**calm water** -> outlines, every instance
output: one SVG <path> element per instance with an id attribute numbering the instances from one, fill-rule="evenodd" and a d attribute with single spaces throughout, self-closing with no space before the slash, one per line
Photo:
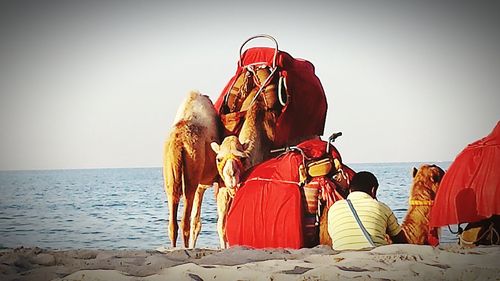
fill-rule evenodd
<path id="1" fill-rule="evenodd" d="M 34 246 L 57 249 L 82 248 L 115 249 L 152 249 L 170 244 L 167 235 L 168 209 L 162 184 L 162 173 L 160 168 L 146 168 L 142 169 L 106 169 L 27 171 L 0 171 L 0 247 Z M 371 171 L 378 177 L 380 186 L 377 196 L 393 209 L 400 223 L 407 211 L 408 193 L 411 182 L 411 167 L 418 167 L 420 163 L 391 163 L 389 164 L 354 164 L 350 165 L 355 171 L 366 170 Z M 213 190 L 209 188 L 205 194 L 202 210 L 202 230 L 196 246 L 214 248 L 219 247 L 216 226 L 217 216 Z M 443 227 L 441 242 L 455 242 L 456 238 Z M 444 169 L 448 168 L 449 162 L 437 164 Z"/>

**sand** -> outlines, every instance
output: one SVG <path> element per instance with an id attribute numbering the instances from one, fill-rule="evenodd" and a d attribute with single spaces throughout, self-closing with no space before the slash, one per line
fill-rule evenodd
<path id="1" fill-rule="evenodd" d="M 233 247 L 226 250 L 204 249 L 108 250 L 49 250 L 37 248 L 19 248 L 0 251 L 0 280 L 147 280 L 151 281 L 160 280 L 343 280 L 347 279 L 366 280 L 500 280 L 500 246 L 484 246 L 466 249 L 453 245 L 448 245 L 437 247 L 410 245 L 390 245 L 362 251 L 335 251 L 325 245 L 309 249 L 252 249 L 244 247 Z"/>

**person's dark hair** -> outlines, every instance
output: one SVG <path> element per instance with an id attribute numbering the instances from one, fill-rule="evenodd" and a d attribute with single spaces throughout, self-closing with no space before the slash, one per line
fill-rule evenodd
<path id="1" fill-rule="evenodd" d="M 371 192 L 372 187 L 378 188 L 378 181 L 376 177 L 370 172 L 366 171 L 363 171 L 356 173 L 353 177 L 350 184 L 350 190 L 353 191 L 362 191 L 367 193 L 370 194 Z"/>

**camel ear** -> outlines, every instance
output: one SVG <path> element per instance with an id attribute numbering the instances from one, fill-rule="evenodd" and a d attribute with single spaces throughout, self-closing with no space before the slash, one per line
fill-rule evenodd
<path id="1" fill-rule="evenodd" d="M 412 175 L 413 173 L 413 179 L 415 177 L 418 171 L 418 169 L 414 167 L 413 166 L 413 171 Z"/>
<path id="2" fill-rule="evenodd" d="M 215 143 L 217 142 L 213 142 L 210 144 L 213 151 L 218 154 L 220 150 L 220 148 L 219 144 Z"/>

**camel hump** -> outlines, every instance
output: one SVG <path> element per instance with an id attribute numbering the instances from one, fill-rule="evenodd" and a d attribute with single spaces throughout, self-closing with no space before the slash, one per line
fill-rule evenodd
<path id="1" fill-rule="evenodd" d="M 174 120 L 174 124 L 178 123 L 181 120 L 186 120 L 194 124 L 198 124 L 207 127 L 216 127 L 217 123 L 214 121 L 218 119 L 218 115 L 214 107 L 212 102 L 208 96 L 204 95 L 197 91 L 191 91 L 187 96 L 181 105 L 178 109 L 176 116 Z"/>

